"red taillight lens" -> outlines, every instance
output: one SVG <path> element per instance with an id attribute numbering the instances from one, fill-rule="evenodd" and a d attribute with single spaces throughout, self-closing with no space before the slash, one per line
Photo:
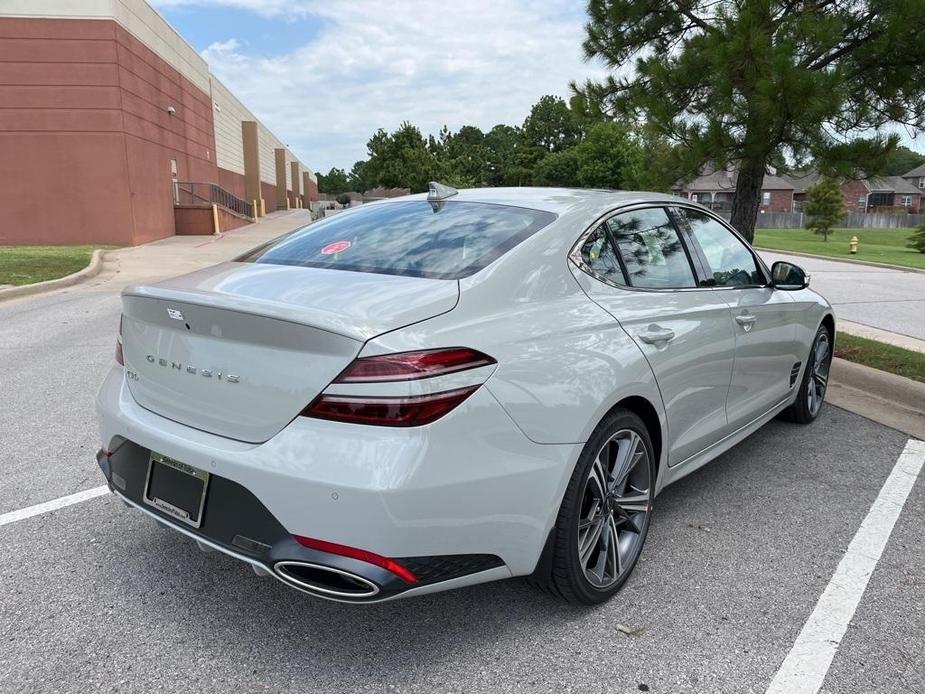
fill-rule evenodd
<path id="1" fill-rule="evenodd" d="M 407 583 L 414 584 L 418 582 L 418 578 L 408 569 L 393 559 L 360 549 L 303 536 L 293 535 L 297 542 L 307 548 L 360 560 L 383 568 L 393 573 Z"/>
<path id="2" fill-rule="evenodd" d="M 432 422 L 448 413 L 478 389 L 478 384 L 449 391 L 417 396 L 391 397 L 332 395 L 322 394 L 302 412 L 302 416 L 359 424 L 402 427 L 421 426 Z"/>
<path id="3" fill-rule="evenodd" d="M 118 334 L 115 352 L 115 359 L 118 364 L 124 365 L 124 360 L 122 340 L 122 317 L 120 314 L 119 334 Z"/>
<path id="4" fill-rule="evenodd" d="M 468 348 L 447 348 L 441 349 L 398 353 L 358 358 L 343 372 L 335 379 L 334 383 L 378 382 L 411 380 L 443 375 L 497 363 L 492 357 Z"/>

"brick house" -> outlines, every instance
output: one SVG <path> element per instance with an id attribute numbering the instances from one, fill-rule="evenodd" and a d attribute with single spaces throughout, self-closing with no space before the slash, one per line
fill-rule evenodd
<path id="1" fill-rule="evenodd" d="M 734 197 L 738 172 L 725 170 L 716 170 L 704 173 L 689 181 L 678 182 L 672 190 L 675 195 L 693 200 L 718 211 L 729 211 Z M 763 177 L 759 212 L 791 212 L 793 208 L 793 200 L 794 186 L 782 177 L 768 174 Z"/>
<path id="2" fill-rule="evenodd" d="M 919 213 L 922 209 L 922 198 L 925 191 L 913 185 L 902 176 L 874 176 L 859 180 L 846 180 L 842 186 L 846 208 L 853 212 L 900 212 Z"/>
<path id="3" fill-rule="evenodd" d="M 925 196 L 925 163 L 919 166 L 902 175 L 902 178 L 909 183 L 920 190 L 922 195 Z"/>

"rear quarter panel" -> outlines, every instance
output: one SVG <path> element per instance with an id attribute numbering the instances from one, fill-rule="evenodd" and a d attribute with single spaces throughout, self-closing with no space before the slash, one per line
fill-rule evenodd
<path id="1" fill-rule="evenodd" d="M 651 369 L 636 345 L 613 318 L 585 295 L 568 268 L 567 251 L 585 227 L 565 217 L 526 241 L 478 274 L 460 281 L 460 302 L 452 312 L 375 338 L 366 345 L 361 355 L 446 346 L 464 346 L 478 349 L 495 358 L 499 366 L 485 385 L 531 442 L 549 444 L 585 442 L 599 421 L 622 398 L 639 395 L 652 403 L 664 423 L 661 400 Z"/>

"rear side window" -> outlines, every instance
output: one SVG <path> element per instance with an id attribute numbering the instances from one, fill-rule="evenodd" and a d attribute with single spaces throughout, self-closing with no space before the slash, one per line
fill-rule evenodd
<path id="1" fill-rule="evenodd" d="M 457 201 L 449 201 L 433 204 L 420 200 L 372 205 L 313 224 L 242 257 L 238 261 L 322 268 L 440 279 L 458 279 L 475 273 L 554 220 L 556 215 L 549 212 L 503 205 Z"/>
<path id="2" fill-rule="evenodd" d="M 605 225 L 601 225 L 586 238 L 581 248 L 582 259 L 588 268 L 601 277 L 614 283 L 623 284 L 625 280 L 621 266 L 606 233 Z"/>
<path id="3" fill-rule="evenodd" d="M 662 208 L 646 208 L 614 216 L 606 223 L 625 266 L 630 284 L 635 287 L 658 289 L 692 288 L 696 286 L 693 270 L 683 245 L 666 211 Z"/>

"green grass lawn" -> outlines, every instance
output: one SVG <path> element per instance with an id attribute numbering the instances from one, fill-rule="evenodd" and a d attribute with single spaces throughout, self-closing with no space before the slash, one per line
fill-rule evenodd
<path id="1" fill-rule="evenodd" d="M 839 332 L 836 341 L 835 356 L 867 366 L 892 373 L 925 383 L 925 354 L 909 350 L 861 337 Z"/>
<path id="2" fill-rule="evenodd" d="M 100 246 L 0 246 L 0 285 L 24 285 L 59 278 L 81 270 L 89 264 L 93 250 Z"/>
<path id="3" fill-rule="evenodd" d="M 862 260 L 925 269 L 925 254 L 905 246 L 914 229 L 836 229 L 829 237 L 829 241 L 823 241 L 822 237 L 806 229 L 757 229 L 754 245 L 761 248 L 785 250 L 842 258 Z M 859 239 L 858 254 L 852 255 L 849 250 L 849 240 L 856 235 Z"/>

